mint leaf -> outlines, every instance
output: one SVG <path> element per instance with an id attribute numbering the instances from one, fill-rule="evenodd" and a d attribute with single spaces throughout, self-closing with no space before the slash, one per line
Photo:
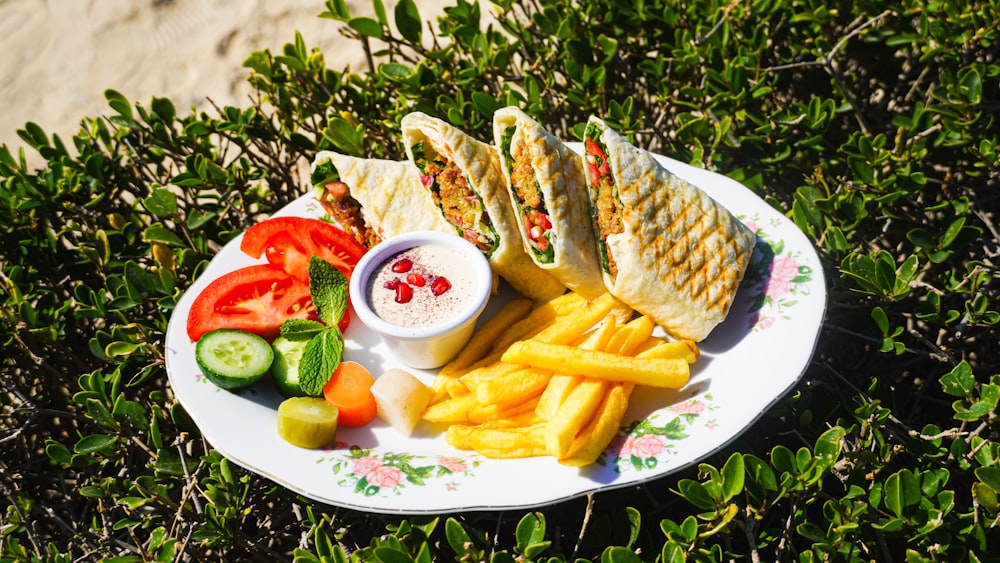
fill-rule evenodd
<path id="1" fill-rule="evenodd" d="M 290 340 L 297 341 L 307 340 L 312 338 L 325 329 L 325 325 L 316 321 L 305 319 L 287 319 L 280 325 L 280 335 Z"/>
<path id="2" fill-rule="evenodd" d="M 310 291 L 313 303 L 316 308 L 319 320 L 328 326 L 335 326 L 342 318 L 345 313 L 348 299 L 347 280 L 343 273 L 331 264 L 319 257 L 313 256 L 310 260 L 308 270 L 309 275 Z"/>
<path id="3" fill-rule="evenodd" d="M 342 335 L 336 325 L 332 325 L 314 336 L 306 345 L 299 366 L 299 384 L 304 393 L 310 396 L 318 396 L 322 395 L 323 388 L 341 361 L 344 347 Z"/>

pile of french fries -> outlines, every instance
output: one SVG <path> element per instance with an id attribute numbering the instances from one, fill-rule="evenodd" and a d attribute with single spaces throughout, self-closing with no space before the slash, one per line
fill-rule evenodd
<path id="1" fill-rule="evenodd" d="M 635 385 L 680 388 L 688 382 L 690 366 L 699 356 L 699 347 L 692 341 L 672 341 L 652 335 L 656 325 L 607 293 L 589 301 L 572 291 L 539 306 L 522 297 L 508 302 L 476 331 L 458 356 L 439 371 L 432 385 L 432 398 L 422 417 L 429 422 L 448 424 L 444 437 L 452 446 L 495 458 L 552 456 L 565 465 L 582 466 L 595 462 L 619 430 Z"/>

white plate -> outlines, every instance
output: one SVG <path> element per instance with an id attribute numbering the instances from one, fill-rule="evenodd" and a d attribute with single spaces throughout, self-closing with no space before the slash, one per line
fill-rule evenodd
<path id="1" fill-rule="evenodd" d="M 758 241 L 752 262 L 728 317 L 700 346 L 703 354 L 693 366 L 690 383 L 680 391 L 644 389 L 633 394 L 625 426 L 598 463 L 583 469 L 562 466 L 550 457 L 493 460 L 449 447 L 439 429 L 423 424 L 408 439 L 378 420 L 364 429 L 341 429 L 336 446 L 325 450 L 300 449 L 281 440 L 276 433 L 276 409 L 282 398 L 267 380 L 240 394 L 221 390 L 201 376 L 194 359 L 194 346 L 186 336 L 186 321 L 193 298 L 213 279 L 236 268 L 256 263 L 239 250 L 239 238 L 226 245 L 179 301 L 166 332 L 166 366 L 173 391 L 211 444 L 227 458 L 288 488 L 320 502 L 379 513 L 430 513 L 527 508 L 554 503 L 594 492 L 646 482 L 682 469 L 721 449 L 739 435 L 796 384 L 810 360 L 825 312 L 826 292 L 820 262 L 809 240 L 787 219 L 738 182 L 721 175 L 658 156 L 672 172 L 698 185 L 757 232 Z M 346 357 L 366 365 L 376 375 L 396 365 L 381 343 L 357 320 L 346 330 Z M 276 215 L 319 217 L 324 213 L 310 194 L 281 209 Z M 411 370 L 429 384 L 434 373 Z M 580 152 L 581 143 L 571 143 Z"/>

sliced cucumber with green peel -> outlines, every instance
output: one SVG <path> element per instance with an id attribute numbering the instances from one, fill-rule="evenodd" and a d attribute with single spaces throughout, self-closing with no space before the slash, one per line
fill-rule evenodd
<path id="1" fill-rule="evenodd" d="M 230 390 L 243 389 L 256 384 L 269 370 L 272 364 L 274 353 L 269 343 L 263 338 L 251 332 L 235 329 L 218 329 L 205 334 L 199 339 L 195 348 L 196 361 L 204 376 L 219 387 Z"/>
<path id="2" fill-rule="evenodd" d="M 279 335 L 271 344 L 274 354 L 274 358 L 271 368 L 271 372 L 275 385 L 281 394 L 286 397 L 306 396 L 299 383 L 299 364 L 303 356 L 308 339 L 299 339 L 293 340 Z"/>

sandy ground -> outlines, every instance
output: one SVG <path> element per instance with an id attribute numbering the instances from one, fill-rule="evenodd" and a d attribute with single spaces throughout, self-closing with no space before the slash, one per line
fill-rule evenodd
<path id="1" fill-rule="evenodd" d="M 71 136 L 79 130 L 81 118 L 110 114 L 103 93 L 109 87 L 148 107 L 151 96 L 171 98 L 183 116 L 188 108 L 207 108 L 209 98 L 219 105 L 247 106 L 249 90 L 241 63 L 255 50 L 268 49 L 275 54 L 300 31 L 307 46 L 320 48 L 330 69 L 364 69 L 364 56 L 358 43 L 344 38 L 339 31 L 343 23 L 317 17 L 324 9 L 323 0 L 0 0 L 0 142 L 15 151 L 24 144 L 15 132 L 31 120 L 50 134 L 59 134 L 68 145 Z M 444 6 L 454 5 L 453 0 L 417 0 L 423 21 L 434 21 Z M 369 0 L 348 0 L 352 16 L 371 15 L 373 9 Z M 393 0 L 384 1 L 391 19 Z"/>

